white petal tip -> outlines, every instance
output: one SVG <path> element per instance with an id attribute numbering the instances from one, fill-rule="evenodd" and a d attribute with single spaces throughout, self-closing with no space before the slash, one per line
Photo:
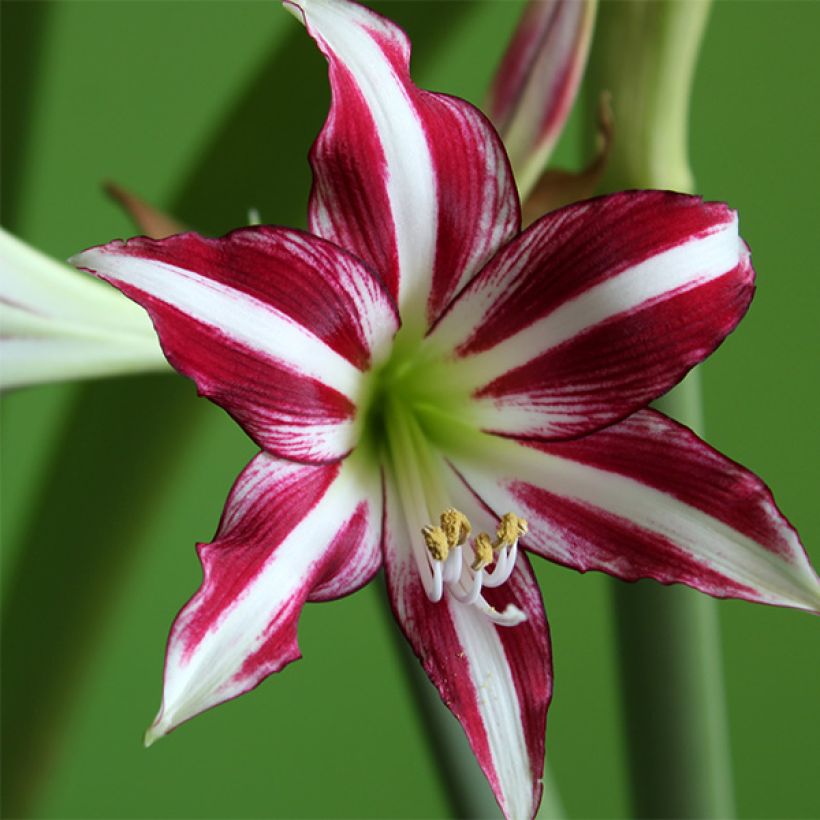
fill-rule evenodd
<path id="1" fill-rule="evenodd" d="M 282 4 L 286 11 L 293 15 L 302 25 L 306 25 L 304 13 L 301 7 L 291 0 L 282 0 Z"/>
<path id="2" fill-rule="evenodd" d="M 68 264 L 76 268 L 82 268 L 85 263 L 85 258 L 88 251 L 82 251 L 72 256 L 67 260 L 67 264 Z"/>
<path id="3" fill-rule="evenodd" d="M 157 722 L 154 722 L 145 732 L 143 740 L 144 747 L 148 748 L 167 733 Z"/>
<path id="4" fill-rule="evenodd" d="M 807 572 L 815 577 L 801 579 L 799 595 L 792 594 L 789 598 L 784 598 L 774 604 L 800 609 L 815 615 L 820 615 L 820 582 L 814 574 L 813 570 L 809 564 Z"/>

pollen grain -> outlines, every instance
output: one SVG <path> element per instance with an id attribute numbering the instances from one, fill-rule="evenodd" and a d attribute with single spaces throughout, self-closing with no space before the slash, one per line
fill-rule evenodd
<path id="1" fill-rule="evenodd" d="M 514 513 L 508 512 L 503 515 L 500 520 L 496 531 L 497 539 L 493 547 L 497 551 L 512 545 L 521 537 L 527 534 L 528 530 L 528 522 Z"/>
<path id="2" fill-rule="evenodd" d="M 441 513 L 440 520 L 440 526 L 446 535 L 449 548 L 463 545 L 466 541 L 471 532 L 471 525 L 466 515 L 455 508 L 450 507 L 446 509 Z"/>
<path id="3" fill-rule="evenodd" d="M 422 534 L 424 538 L 427 549 L 433 559 L 437 561 L 445 561 L 449 553 L 449 546 L 448 539 L 444 531 L 441 527 L 427 526 L 422 529 Z"/>
<path id="4" fill-rule="evenodd" d="M 477 535 L 473 542 L 473 548 L 475 559 L 471 566 L 473 570 L 477 572 L 492 563 L 494 559 L 493 545 L 489 533 L 483 532 Z"/>

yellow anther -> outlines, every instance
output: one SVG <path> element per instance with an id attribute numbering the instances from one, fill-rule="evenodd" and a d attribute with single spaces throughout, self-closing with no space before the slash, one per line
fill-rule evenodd
<path id="1" fill-rule="evenodd" d="M 505 513 L 500 520 L 496 532 L 497 540 L 493 547 L 497 551 L 507 546 L 511 546 L 519 538 L 528 532 L 528 524 L 526 520 L 513 513 Z"/>
<path id="2" fill-rule="evenodd" d="M 446 535 L 449 548 L 462 545 L 465 543 L 471 531 L 471 526 L 467 516 L 455 508 L 448 508 L 440 515 L 440 522 L 441 528 Z"/>
<path id="3" fill-rule="evenodd" d="M 471 566 L 473 570 L 477 572 L 486 566 L 492 563 L 494 558 L 493 549 L 493 545 L 490 536 L 485 531 L 477 535 L 473 542 L 473 548 L 475 555 L 475 559 Z"/>
<path id="4" fill-rule="evenodd" d="M 422 531 L 426 546 L 432 558 L 437 561 L 444 561 L 448 558 L 449 550 L 448 539 L 441 527 L 426 526 Z"/>

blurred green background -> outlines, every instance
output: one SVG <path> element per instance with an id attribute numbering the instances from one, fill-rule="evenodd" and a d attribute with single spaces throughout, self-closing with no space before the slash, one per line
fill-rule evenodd
<path id="1" fill-rule="evenodd" d="M 449 805 L 402 672 L 378 583 L 340 602 L 308 606 L 299 629 L 304 659 L 240 699 L 199 717 L 146 752 L 140 740 L 159 703 L 164 642 L 172 617 L 200 582 L 193 542 L 211 537 L 229 486 L 254 449 L 231 420 L 175 375 L 22 390 L 2 402 L 3 784 L 7 811 L 43 818 L 447 817 Z M 101 192 L 101 180 L 115 180 L 206 232 L 222 232 L 245 222 L 248 207 L 258 208 L 264 221 L 302 226 L 310 179 L 305 155 L 327 112 L 326 65 L 301 27 L 272 2 L 87 2 L 2 3 L 2 223 L 56 258 L 133 230 Z M 811 2 L 717 2 L 704 44 L 692 109 L 692 154 L 699 192 L 737 207 L 758 274 L 758 294 L 747 319 L 704 368 L 709 442 L 764 476 L 820 563 L 818 373 L 820 282 L 817 259 L 820 122 L 816 49 L 820 4 Z M 805 614 L 725 601 L 720 608 L 739 814 L 744 817 L 820 817 L 818 790 L 820 659 L 817 621 Z M 553 634 L 557 684 L 548 729 L 548 757 L 570 817 L 612 817 L 629 813 L 609 580 L 537 563 Z M 377 7 L 407 28 L 414 42 L 414 74 L 419 84 L 480 101 L 520 6 L 518 2 L 384 2 Z M 580 106 L 558 151 L 558 164 L 577 164 L 585 121 Z"/>

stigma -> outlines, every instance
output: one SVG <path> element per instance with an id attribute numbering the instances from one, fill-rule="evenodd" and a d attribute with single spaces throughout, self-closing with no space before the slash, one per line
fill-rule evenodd
<path id="1" fill-rule="evenodd" d="M 499 587 L 509 579 L 515 566 L 519 538 L 527 534 L 528 526 L 526 520 L 511 512 L 505 514 L 499 519 L 494 539 L 488 532 L 480 532 L 471 539 L 472 527 L 466 515 L 455 508 L 447 508 L 441 513 L 438 525 L 426 525 L 421 532 L 432 571 L 431 586 L 424 585 L 431 601 L 440 601 L 445 591 L 463 604 L 473 604 L 483 608 L 494 621 L 494 611 L 483 598 L 481 589 Z"/>

